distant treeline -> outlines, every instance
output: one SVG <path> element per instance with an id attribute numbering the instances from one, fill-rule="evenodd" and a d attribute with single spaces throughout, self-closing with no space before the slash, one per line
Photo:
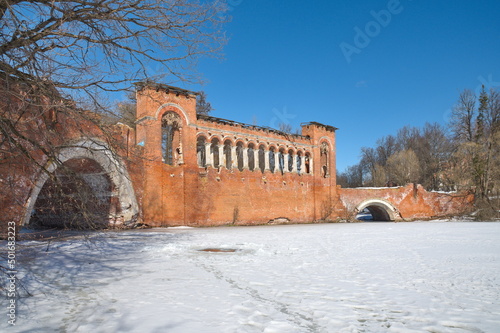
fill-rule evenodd
<path id="1" fill-rule="evenodd" d="M 391 186 L 404 185 L 411 182 L 421 184 L 428 190 L 448 191 L 469 189 L 474 191 L 479 202 L 484 202 L 491 206 L 493 201 L 497 202 L 500 190 L 500 91 L 493 89 L 487 90 L 483 87 L 478 97 L 472 90 L 465 90 L 459 94 L 458 102 L 454 105 L 448 126 L 444 127 L 436 123 L 432 124 L 427 123 L 423 128 L 406 126 L 400 129 L 395 136 L 389 135 L 378 139 L 375 147 L 362 147 L 361 152 L 361 159 L 359 163 L 350 167 L 337 175 L 337 183 L 343 187 Z"/>

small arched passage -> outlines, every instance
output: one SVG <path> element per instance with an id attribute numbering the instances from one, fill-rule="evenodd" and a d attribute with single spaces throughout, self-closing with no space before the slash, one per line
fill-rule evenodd
<path id="1" fill-rule="evenodd" d="M 379 199 L 370 199 L 364 201 L 356 207 L 355 211 L 357 215 L 358 214 L 366 210 L 370 213 L 372 217 L 371 221 L 394 221 L 398 218 L 399 214 L 398 210 L 390 203 L 387 201 Z"/>
<path id="2" fill-rule="evenodd" d="M 64 179 L 69 172 L 76 175 L 75 183 L 68 186 L 74 189 L 68 189 L 71 193 L 78 184 L 85 187 L 86 192 L 92 194 L 90 199 L 102 203 L 100 215 L 108 217 L 107 221 L 119 224 L 133 222 L 138 216 L 139 210 L 132 184 L 126 168 L 121 161 L 108 147 L 105 143 L 99 141 L 87 139 L 61 148 L 58 157 L 58 164 L 50 160 L 45 167 L 48 172 L 41 172 L 26 204 L 26 209 L 23 221 L 23 225 L 28 225 L 35 209 L 43 208 L 43 200 L 47 201 L 46 195 L 50 195 L 50 189 L 56 177 Z M 40 194 L 42 194 L 41 201 L 37 202 Z M 87 171 L 82 172 L 83 168 Z"/>

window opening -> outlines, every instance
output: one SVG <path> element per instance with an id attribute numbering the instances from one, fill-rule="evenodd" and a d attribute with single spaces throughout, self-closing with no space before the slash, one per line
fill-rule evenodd
<path id="1" fill-rule="evenodd" d="M 165 164 L 174 165 L 178 164 L 180 157 L 181 151 L 180 128 L 181 121 L 179 116 L 174 112 L 170 112 L 165 113 L 162 117 L 161 125 L 162 127 L 162 140 L 161 144 L 162 148 L 162 160 Z"/>
<path id="2" fill-rule="evenodd" d="M 213 159 L 213 164 L 214 168 L 218 168 L 220 165 L 219 146 L 219 141 L 217 138 L 213 138 L 211 142 L 210 152 L 211 152 Z"/>
<path id="3" fill-rule="evenodd" d="M 249 143 L 247 151 L 248 161 L 248 167 L 250 171 L 254 171 L 255 167 L 255 162 L 254 145 Z"/>
<path id="4" fill-rule="evenodd" d="M 280 174 L 284 174 L 285 167 L 284 154 L 284 150 L 282 147 L 279 151 L 278 157 L 279 171 L 282 173 Z"/>
<path id="5" fill-rule="evenodd" d="M 202 167 L 206 167 L 206 154 L 205 145 L 206 141 L 205 137 L 198 137 L 197 142 L 197 161 L 199 166 Z"/>
<path id="6" fill-rule="evenodd" d="M 238 141 L 236 149 L 237 161 L 237 166 L 239 171 L 243 171 L 244 166 L 243 153 L 243 143 Z"/>
<path id="7" fill-rule="evenodd" d="M 224 143 L 223 154 L 224 152 L 225 160 L 225 166 L 228 170 L 232 169 L 232 161 L 231 146 L 231 142 L 228 140 L 227 139 Z"/>
<path id="8" fill-rule="evenodd" d="M 288 152 L 288 171 L 291 172 L 293 171 L 293 165 L 294 159 L 293 150 L 290 149 Z"/>
<path id="9" fill-rule="evenodd" d="M 329 148 L 328 143 L 324 142 L 321 144 L 320 151 L 320 158 L 322 177 L 324 177 L 325 178 L 329 176 L 329 171 L 328 173 L 329 167 L 328 155 L 329 153 Z"/>
<path id="10" fill-rule="evenodd" d="M 263 174 L 265 171 L 265 149 L 264 145 L 260 145 L 259 147 L 258 156 L 258 162 L 259 168 Z"/>
<path id="11" fill-rule="evenodd" d="M 273 174 L 275 171 L 276 162 L 275 159 L 275 148 L 273 147 L 271 147 L 269 151 L 269 164 L 270 170 Z"/>

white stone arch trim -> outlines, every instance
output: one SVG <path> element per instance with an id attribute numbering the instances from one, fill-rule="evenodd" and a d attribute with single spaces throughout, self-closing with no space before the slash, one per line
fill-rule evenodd
<path id="1" fill-rule="evenodd" d="M 190 123 L 189 117 L 187 115 L 186 111 L 179 105 L 175 103 L 165 103 L 159 107 L 155 113 L 155 117 L 156 121 L 162 114 L 162 110 L 166 108 L 171 107 L 175 108 L 179 110 L 181 114 L 184 119 L 185 123 L 189 125 Z"/>
<path id="2" fill-rule="evenodd" d="M 138 216 L 139 209 L 131 180 L 127 171 L 123 163 L 109 148 L 106 143 L 95 139 L 84 139 L 75 143 L 62 147 L 59 151 L 58 160 L 62 163 L 75 158 L 87 158 L 96 161 L 107 173 L 114 187 L 114 191 L 119 200 L 121 210 L 118 216 L 123 217 L 123 222 L 129 222 Z M 39 194 L 49 176 L 46 172 L 41 172 L 38 178 L 25 206 L 26 209 L 23 221 L 23 225 L 28 225 L 31 214 Z M 54 161 L 48 161 L 45 167 L 48 172 L 53 173 L 58 167 Z"/>
<path id="3" fill-rule="evenodd" d="M 320 146 L 322 142 L 323 141 L 327 141 L 329 145 L 332 150 L 334 149 L 334 146 L 331 140 L 332 139 L 327 136 L 325 136 L 321 137 L 318 141 L 318 146 Z"/>
<path id="4" fill-rule="evenodd" d="M 356 214 L 360 212 L 364 209 L 370 206 L 374 206 L 382 208 L 387 212 L 389 216 L 391 221 L 398 219 L 400 215 L 399 211 L 393 204 L 386 200 L 382 199 L 367 199 L 362 202 L 358 205 L 356 206 L 355 211 Z"/>

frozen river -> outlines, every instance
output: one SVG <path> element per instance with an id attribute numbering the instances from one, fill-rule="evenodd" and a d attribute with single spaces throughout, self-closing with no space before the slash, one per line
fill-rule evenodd
<path id="1" fill-rule="evenodd" d="M 88 240 L 73 238 L 63 242 L 41 243 L 32 241 L 24 259 L 30 258 L 30 274 L 18 273 L 33 295 L 20 300 L 16 327 L 8 327 L 5 315 L 0 326 L 2 332 L 303 332 L 500 332 L 500 223 L 445 222 L 378 223 L 366 223 L 209 228 L 202 229 L 178 228 L 99 233 Z M 204 252 L 203 249 L 221 249 L 229 252 Z"/>

